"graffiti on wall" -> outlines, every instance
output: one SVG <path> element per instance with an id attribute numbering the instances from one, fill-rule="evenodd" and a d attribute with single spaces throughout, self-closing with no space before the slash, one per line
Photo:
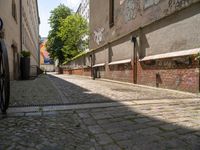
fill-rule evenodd
<path id="1" fill-rule="evenodd" d="M 192 0 L 169 0 L 168 4 L 170 9 L 179 9 L 189 5 L 190 4 Z"/>
<path id="2" fill-rule="evenodd" d="M 189 56 L 187 57 L 178 58 L 170 59 L 165 60 L 167 59 L 154 60 L 150 60 L 149 62 L 147 61 L 143 62 L 146 67 L 161 68 L 169 69 L 187 67 L 192 67 L 192 60 Z"/>
<path id="3" fill-rule="evenodd" d="M 144 0 L 144 9 L 148 8 L 154 5 L 156 5 L 161 1 L 159 0 Z"/>
<path id="4" fill-rule="evenodd" d="M 139 8 L 140 4 L 139 6 L 139 1 L 137 0 L 126 0 L 125 3 L 124 12 L 125 22 L 127 22 L 136 18 Z"/>
<path id="5" fill-rule="evenodd" d="M 96 28 L 98 29 L 94 30 L 94 41 L 98 44 L 96 45 L 100 45 L 100 44 L 103 40 L 104 36 L 103 33 L 105 29 L 102 27 L 100 28 Z"/>

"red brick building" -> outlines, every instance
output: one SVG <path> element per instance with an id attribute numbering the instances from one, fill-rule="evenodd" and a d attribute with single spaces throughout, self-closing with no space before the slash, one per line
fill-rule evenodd
<path id="1" fill-rule="evenodd" d="M 200 52 L 200 32 L 199 28 L 200 24 L 200 0 L 127 0 L 91 0 L 90 5 L 90 52 L 70 62 L 64 72 L 66 73 L 91 76 L 92 75 L 98 78 L 103 78 L 128 82 L 138 84 L 172 89 L 193 92 L 199 92 L 200 88 L 200 77 L 198 61 L 195 61 L 195 55 Z"/>

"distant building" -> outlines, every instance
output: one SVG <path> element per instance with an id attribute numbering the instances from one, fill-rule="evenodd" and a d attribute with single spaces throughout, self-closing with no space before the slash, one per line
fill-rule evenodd
<path id="1" fill-rule="evenodd" d="M 90 15 L 90 11 L 89 6 L 90 0 L 81 0 L 81 2 L 78 9 L 76 13 L 80 15 L 84 18 L 89 22 Z"/>
<path id="2" fill-rule="evenodd" d="M 78 8 L 76 13 L 78 14 L 87 20 L 88 24 L 89 23 L 90 17 L 90 10 L 89 3 L 90 5 L 90 0 L 81 0 L 81 2 Z M 86 36 L 85 35 L 84 40 L 88 40 L 89 42 L 89 36 Z M 89 50 L 89 48 L 85 49 L 86 52 L 90 51 Z"/>
<path id="3" fill-rule="evenodd" d="M 8 53 L 9 64 L 10 72 L 10 76 L 11 80 L 15 79 L 19 79 L 20 75 L 20 53 L 22 50 L 26 50 L 31 52 L 31 65 L 34 65 L 38 66 L 39 64 L 39 20 L 38 5 L 37 0 L 0 0 L 0 16 L 3 20 L 4 26 L 2 33 L 0 33 L 0 35 L 4 40 L 5 41 Z"/>

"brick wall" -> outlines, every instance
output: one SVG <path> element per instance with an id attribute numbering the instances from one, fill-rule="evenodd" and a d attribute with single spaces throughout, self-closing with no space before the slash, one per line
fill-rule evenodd
<path id="1" fill-rule="evenodd" d="M 173 65 L 173 59 L 166 59 L 161 61 L 166 62 L 168 62 L 166 66 L 161 66 L 159 67 L 155 65 L 152 65 L 148 66 L 141 62 L 138 62 L 138 72 L 137 83 L 139 84 L 151 86 L 178 90 L 192 92 L 199 92 L 199 72 L 197 67 L 197 63 L 193 60 L 190 65 L 184 64 L 177 66 Z"/>
<path id="2" fill-rule="evenodd" d="M 130 64 L 126 64 L 112 65 L 107 67 L 106 76 L 104 76 L 108 79 L 121 81 L 126 82 L 131 82 L 132 84 L 133 80 L 133 69 L 131 63 Z"/>
<path id="3" fill-rule="evenodd" d="M 200 88 L 199 81 L 199 71 L 197 62 L 194 59 L 194 57 L 190 57 L 189 56 L 185 57 L 181 57 L 166 59 L 152 61 L 140 62 L 138 60 L 137 67 L 137 84 L 163 88 L 172 89 L 197 93 L 199 92 L 199 86 Z M 106 65 L 105 67 L 101 67 L 97 68 L 97 77 L 103 78 L 120 81 L 133 83 L 134 77 L 133 63 L 128 63 L 130 64 L 126 64 L 110 65 L 112 66 Z M 76 75 L 91 76 L 91 68 L 84 68 L 82 69 L 78 69 L 70 70 L 64 69 L 64 74 L 71 74 Z"/>
<path id="4" fill-rule="evenodd" d="M 77 69 L 63 69 L 63 74 L 74 75 L 80 75 L 87 76 L 91 76 L 91 68 L 81 68 Z"/>

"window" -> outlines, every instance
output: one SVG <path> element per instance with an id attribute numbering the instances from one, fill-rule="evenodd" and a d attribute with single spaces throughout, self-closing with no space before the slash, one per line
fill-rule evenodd
<path id="1" fill-rule="evenodd" d="M 16 22 L 17 22 L 17 13 L 15 0 L 12 0 L 12 15 Z"/>
<path id="2" fill-rule="evenodd" d="M 114 0 L 109 0 L 109 26 L 112 27 L 114 26 Z"/>

